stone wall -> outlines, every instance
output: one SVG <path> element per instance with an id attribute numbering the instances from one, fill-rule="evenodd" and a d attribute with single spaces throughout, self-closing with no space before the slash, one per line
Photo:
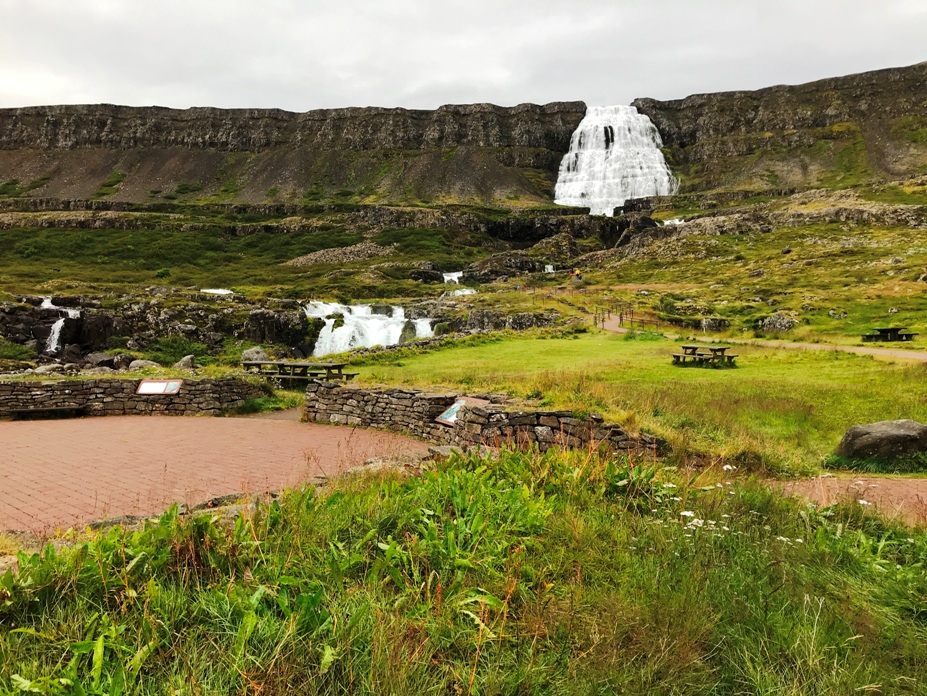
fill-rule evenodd
<path id="1" fill-rule="evenodd" d="M 246 400 L 264 395 L 261 386 L 235 378 L 185 380 L 177 395 L 139 395 L 135 394 L 140 379 L 113 379 L 13 382 L 0 383 L 0 417 L 18 410 L 60 408 L 84 408 L 87 415 L 218 415 L 222 409 L 238 407 Z"/>
<path id="2" fill-rule="evenodd" d="M 613 450 L 638 450 L 663 447 L 664 442 L 643 432 L 639 437 L 632 437 L 616 424 L 608 424 L 597 413 L 580 418 L 573 411 L 509 411 L 503 405 L 468 406 L 460 410 L 454 427 L 434 422 L 436 418 L 460 397 L 456 394 L 439 394 L 407 389 L 367 389 L 330 382 L 314 381 L 307 386 L 304 420 L 321 423 L 353 425 L 400 431 L 434 442 L 465 447 L 480 445 L 497 446 L 508 443 L 520 445 L 537 445 L 542 451 L 552 447 L 587 448 L 602 444 Z"/>

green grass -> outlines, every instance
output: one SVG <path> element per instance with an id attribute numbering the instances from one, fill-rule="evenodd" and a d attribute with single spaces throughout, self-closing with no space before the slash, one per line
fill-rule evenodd
<path id="1" fill-rule="evenodd" d="M 435 352 L 377 356 L 358 368 L 363 381 L 479 392 L 508 392 L 518 396 L 539 395 L 541 405 L 600 413 L 634 428 L 643 427 L 669 438 L 679 461 L 701 456 L 760 467 L 782 475 L 814 471 L 835 448 L 846 429 L 853 424 L 901 418 L 927 421 L 927 401 L 918 385 L 924 379 L 925 367 L 881 362 L 871 358 L 835 352 L 796 351 L 737 346 L 730 351 L 739 355 L 736 370 L 684 369 L 672 365 L 671 354 L 679 351 L 678 344 L 667 340 L 625 340 L 619 335 L 591 333 L 559 338 L 510 338 L 472 346 L 450 347 Z"/>
<path id="2" fill-rule="evenodd" d="M 701 317 L 721 317 L 730 321 L 735 335 L 752 334 L 760 320 L 778 311 L 792 312 L 801 323 L 784 337 L 839 343 L 861 343 L 861 336 L 875 326 L 909 326 L 916 332 L 927 331 L 927 306 L 921 300 L 924 284 L 917 279 L 927 270 L 927 246 L 918 244 L 908 228 L 847 227 L 837 224 L 819 224 L 738 235 L 703 236 L 698 234 L 656 243 L 648 247 L 646 254 L 618 262 L 612 271 L 592 271 L 586 276 L 600 287 L 630 285 L 639 288 L 616 295 L 642 309 L 683 316 L 697 322 Z M 912 346 L 918 348 L 927 345 L 922 335 Z"/>
<path id="3" fill-rule="evenodd" d="M 858 505 L 817 511 L 751 483 L 737 483 L 714 474 L 691 478 L 642 464 L 575 453 L 526 454 L 503 452 L 497 460 L 461 459 L 406 481 L 391 477 L 348 481 L 323 495 L 299 490 L 224 523 L 219 516 L 182 519 L 173 510 L 138 533 L 115 528 L 62 550 L 22 556 L 20 573 L 0 578 L 0 690 L 51 694 L 301 693 L 428 694 L 779 694 L 922 693 L 927 677 L 923 656 L 926 534 L 893 527 L 862 515 Z"/>
<path id="4" fill-rule="evenodd" d="M 118 191 L 120 185 L 125 178 L 125 174 L 122 172 L 114 171 L 103 181 L 91 197 L 95 199 L 109 197 Z"/>

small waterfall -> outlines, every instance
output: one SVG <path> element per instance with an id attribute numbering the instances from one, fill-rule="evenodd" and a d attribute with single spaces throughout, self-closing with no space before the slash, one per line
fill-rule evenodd
<path id="1" fill-rule="evenodd" d="M 421 318 L 413 320 L 416 332 L 416 338 L 430 338 L 434 336 L 434 331 L 431 324 L 432 320 L 427 318 Z"/>
<path id="2" fill-rule="evenodd" d="M 446 284 L 460 284 L 460 279 L 463 273 L 462 271 L 460 272 L 443 273 L 443 282 Z"/>
<path id="3" fill-rule="evenodd" d="M 547 264 L 549 265 L 545 265 L 545 273 L 554 273 L 554 267 L 555 266 Z"/>
<path id="4" fill-rule="evenodd" d="M 303 308 L 309 318 L 321 318 L 325 320 L 325 325 L 318 338 L 313 353 L 315 357 L 344 352 L 357 348 L 380 345 L 387 346 L 395 345 L 399 343 L 408 322 L 402 307 L 389 307 L 390 314 L 375 313 L 370 305 L 356 305 L 348 306 L 335 303 L 311 302 Z M 417 339 L 434 336 L 430 319 L 424 318 L 411 321 Z M 336 327 L 337 315 L 341 315 L 343 323 Z"/>
<path id="5" fill-rule="evenodd" d="M 670 171 L 661 152 L 662 142 L 659 132 L 647 116 L 639 113 L 633 106 L 607 106 L 603 107 L 590 107 L 572 136 L 569 151 L 561 163 L 555 191 L 556 204 L 590 208 L 591 214 L 612 216 L 614 209 L 630 199 L 661 195 L 671 195 L 676 192 L 678 183 Z"/>
<path id="6" fill-rule="evenodd" d="M 471 288 L 461 288 L 445 293 L 449 296 L 455 297 L 458 296 L 465 296 L 470 295 L 477 294 L 477 291 Z"/>
<path id="7" fill-rule="evenodd" d="M 64 308 L 54 305 L 51 297 L 44 297 L 40 307 L 46 309 L 54 309 L 65 313 L 51 326 L 51 332 L 46 342 L 45 353 L 52 354 L 59 352 L 61 348 L 61 334 L 67 317 L 75 319 L 81 316 L 80 309 Z"/>

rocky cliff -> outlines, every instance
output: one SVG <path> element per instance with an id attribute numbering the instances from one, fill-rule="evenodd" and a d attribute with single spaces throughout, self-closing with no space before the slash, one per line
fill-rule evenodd
<path id="1" fill-rule="evenodd" d="M 499 200 L 549 201 L 561 157 L 568 148 L 570 136 L 586 110 L 583 103 L 573 102 L 503 108 L 487 104 L 445 106 L 433 111 L 373 108 L 336 109 L 294 113 L 277 110 L 247 110 L 139 108 L 108 105 L 35 107 L 0 110 L 0 194 L 139 201 L 171 200 L 252 202 L 341 200 L 359 202 L 485 202 Z"/>
<path id="2" fill-rule="evenodd" d="M 888 69 L 818 81 L 798 86 L 774 86 L 763 90 L 694 95 L 677 101 L 635 100 L 634 105 L 653 120 L 662 135 L 670 164 L 682 180 L 682 191 L 730 188 L 761 190 L 789 186 L 844 186 L 876 178 L 902 178 L 927 172 L 927 62 L 904 68 Z"/>

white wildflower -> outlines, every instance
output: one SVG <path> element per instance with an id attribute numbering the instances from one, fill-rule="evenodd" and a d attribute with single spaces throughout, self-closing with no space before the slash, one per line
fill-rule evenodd
<path id="1" fill-rule="evenodd" d="M 858 502 L 861 505 L 866 506 L 870 506 L 873 504 L 872 503 L 868 501 L 863 499 L 859 499 Z"/>
<path id="2" fill-rule="evenodd" d="M 679 514 L 682 516 L 689 517 L 694 517 L 695 513 L 691 511 L 683 511 Z"/>

